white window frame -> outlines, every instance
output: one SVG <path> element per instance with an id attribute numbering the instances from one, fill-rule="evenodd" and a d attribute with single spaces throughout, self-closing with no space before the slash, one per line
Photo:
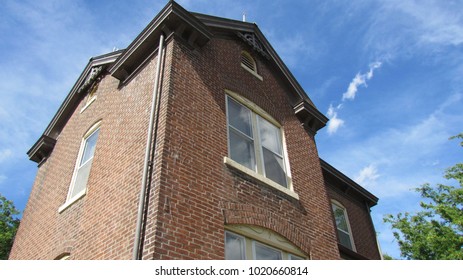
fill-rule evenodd
<path id="1" fill-rule="evenodd" d="M 299 199 L 298 195 L 293 190 L 289 162 L 286 150 L 286 143 L 282 127 L 276 120 L 251 101 L 229 90 L 225 90 L 226 93 L 225 98 L 226 107 L 227 129 L 228 157 L 224 157 L 224 163 L 246 174 L 255 178 L 269 186 L 281 191 L 294 198 Z M 231 158 L 230 143 L 230 132 L 229 113 L 228 102 L 229 98 L 244 107 L 250 110 L 251 114 L 251 127 L 253 135 L 253 141 L 255 165 L 254 170 L 247 167 L 235 161 Z M 258 123 L 258 117 L 259 117 L 267 121 L 279 129 L 281 144 L 281 155 L 283 163 L 286 182 L 286 186 L 280 184 L 266 177 L 265 172 L 263 154 L 260 133 Z"/>
<path id="2" fill-rule="evenodd" d="M 352 231 L 349 220 L 346 208 L 338 201 L 336 200 L 331 200 L 334 223 L 336 227 L 336 234 L 338 238 L 338 242 L 345 247 L 349 249 L 348 247 L 341 243 L 338 233 L 338 231 L 341 231 L 349 236 L 349 239 L 351 243 L 352 249 L 350 249 L 356 253 L 356 249 L 353 237 Z M 342 229 L 338 228 L 336 221 L 334 210 L 334 206 L 338 207 L 338 208 L 343 210 L 344 219 L 345 219 L 347 226 L 348 232 Z"/>
<path id="3" fill-rule="evenodd" d="M 91 157 L 86 162 L 82 164 L 80 163 L 84 154 L 85 149 L 88 139 L 97 132 L 99 132 L 100 128 L 101 121 L 96 122 L 85 134 L 81 142 L 79 153 L 77 158 L 72 177 L 70 187 L 69 186 L 66 202 L 58 209 L 59 213 L 63 211 L 82 197 L 86 195 L 87 189 L 87 184 L 84 189 L 73 195 L 72 195 L 75 185 L 78 173 L 81 167 L 91 160 L 92 160 L 91 164 L 93 164 L 94 152 L 95 154 L 96 147 L 98 140 L 98 136 L 95 145 L 95 149 Z M 91 167 L 90 165 L 90 170 L 88 175 L 90 178 Z"/>

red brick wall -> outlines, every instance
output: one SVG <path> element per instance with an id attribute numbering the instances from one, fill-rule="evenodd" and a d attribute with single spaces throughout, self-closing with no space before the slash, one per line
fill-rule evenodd
<path id="1" fill-rule="evenodd" d="M 168 45 L 167 60 L 173 62 L 169 74 L 169 85 L 164 87 L 163 100 L 161 134 L 158 144 L 159 153 L 156 160 L 156 174 L 151 201 L 155 201 L 150 208 L 150 226 L 147 231 L 144 259 L 222 259 L 224 255 L 224 223 L 233 223 L 257 225 L 269 228 L 283 235 L 315 259 L 339 259 L 329 202 L 324 184 L 314 140 L 306 133 L 295 116 L 286 96 L 287 88 L 276 79 L 266 60 L 255 54 L 259 73 L 263 78 L 262 82 L 240 66 L 240 54 L 243 49 L 251 52 L 245 43 L 238 40 L 213 39 L 201 49 L 193 51 L 175 40 Z M 235 92 L 255 103 L 280 122 L 284 129 L 294 188 L 300 197 L 299 201 L 254 181 L 250 181 L 241 173 L 231 170 L 222 162 L 227 153 L 227 130 L 225 100 L 225 89 Z"/>
<path id="2" fill-rule="evenodd" d="M 100 83 L 97 92 L 97 99 L 81 114 L 81 109 L 85 103 L 85 99 L 73 113 L 57 140 L 56 146 L 47 161 L 39 167 L 37 175 L 11 254 L 10 259 L 53 259 L 68 251 L 71 259 L 127 259 L 131 258 L 140 185 L 149 112 L 149 106 L 153 84 L 155 63 L 151 61 L 130 83 L 118 90 L 119 81 L 107 74 Z M 59 214 L 57 209 L 65 203 L 82 139 L 87 130 L 98 120 L 102 120 L 86 195 Z"/>
<path id="3" fill-rule="evenodd" d="M 364 256 L 369 259 L 380 259 L 380 256 L 376 240 L 376 233 L 370 216 L 370 212 L 364 202 L 351 193 L 344 193 L 335 185 L 337 184 L 335 180 L 328 179 L 326 182 L 329 190 L 329 196 L 340 203 L 345 207 L 352 232 L 352 234 L 357 253 Z"/>

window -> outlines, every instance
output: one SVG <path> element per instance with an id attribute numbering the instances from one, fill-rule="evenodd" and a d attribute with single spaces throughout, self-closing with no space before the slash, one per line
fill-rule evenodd
<path id="1" fill-rule="evenodd" d="M 233 98 L 227 95 L 228 140 L 229 148 L 229 155 L 232 160 L 286 188 L 289 187 L 289 179 L 287 171 L 283 146 L 281 129 L 276 125 L 247 107 L 238 102 Z"/>
<path id="2" fill-rule="evenodd" d="M 254 59 L 248 52 L 244 51 L 242 51 L 241 54 L 241 66 L 246 70 L 261 80 L 263 80 L 262 76 L 259 75 L 257 71 L 257 65 Z"/>
<path id="3" fill-rule="evenodd" d="M 68 194 L 67 201 L 59 210 L 62 211 L 79 198 L 83 196 L 86 192 L 87 183 L 89 178 L 92 163 L 97 141 L 99 132 L 99 123 L 97 123 L 86 133 L 82 142 L 74 173 L 72 179 Z"/>
<path id="4" fill-rule="evenodd" d="M 332 201 L 332 208 L 335 221 L 337 229 L 338 240 L 340 244 L 346 247 L 351 250 L 355 251 L 355 249 L 353 239 L 351 233 L 350 226 L 348 221 L 346 209 L 339 203 L 334 201 Z"/>
<path id="5" fill-rule="evenodd" d="M 261 260 L 301 260 L 305 259 L 303 253 L 296 247 L 283 237 L 269 230 L 259 227 L 242 225 L 236 226 L 226 227 L 239 232 L 238 233 L 225 230 L 225 260 L 244 260 L 248 259 Z"/>

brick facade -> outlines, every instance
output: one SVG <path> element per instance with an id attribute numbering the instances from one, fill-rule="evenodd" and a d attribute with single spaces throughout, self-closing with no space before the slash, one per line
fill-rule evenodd
<path id="1" fill-rule="evenodd" d="M 294 111 L 294 90 L 281 76 L 271 59 L 265 58 L 238 37 L 215 35 L 200 47 L 194 47 L 175 31 L 165 41 L 159 96 L 160 105 L 155 137 L 154 165 L 151 175 L 144 227 L 142 233 L 142 259 L 224 259 L 224 230 L 227 225 L 242 224 L 259 226 L 278 233 L 300 249 L 309 259 L 340 259 L 330 201 L 331 197 L 344 204 L 348 210 L 359 254 L 372 259 L 379 258 L 374 230 L 368 210 L 354 200 L 347 198 L 325 182 L 313 134 L 303 126 Z M 51 153 L 41 164 L 10 256 L 11 259 L 54 259 L 68 253 L 71 259 L 131 259 L 150 108 L 158 51 L 123 83 L 106 71 L 98 85 L 96 100 L 83 111 L 85 104 L 85 93 L 80 96 L 72 113 L 68 114 Z M 274 118 L 282 127 L 293 188 L 299 199 L 287 195 L 225 164 L 224 157 L 228 157 L 226 103 L 226 89 L 251 101 Z M 57 211 L 65 202 L 83 135 L 96 122 L 102 120 L 86 195 L 62 211 Z M 260 80 L 240 66 L 240 55 L 243 50 L 249 52 L 256 60 Z"/>

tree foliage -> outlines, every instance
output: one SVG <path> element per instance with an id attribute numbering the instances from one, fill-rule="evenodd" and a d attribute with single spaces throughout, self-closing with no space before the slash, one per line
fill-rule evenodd
<path id="1" fill-rule="evenodd" d="M 7 200 L 5 197 L 0 194 L 0 260 L 7 260 L 11 249 L 16 232 L 19 225 L 19 220 L 16 216 L 20 213 L 15 207 L 12 201 Z"/>
<path id="2" fill-rule="evenodd" d="M 395 216 L 389 214 L 384 219 L 385 222 L 390 223 L 394 231 L 393 233 L 398 242 L 401 252 L 402 257 L 409 259 L 422 259 L 426 260 L 449 259 L 463 260 L 463 164 L 459 163 L 445 171 L 444 178 L 457 181 L 459 183 L 459 187 L 450 186 L 439 184 L 435 187 L 425 184 L 420 187 L 415 189 L 425 200 L 419 203 L 422 210 L 415 214 L 405 213 L 400 213 Z M 463 139 L 463 133 L 451 138 L 452 139 L 458 138 Z M 463 147 L 463 141 L 459 144 Z"/>

